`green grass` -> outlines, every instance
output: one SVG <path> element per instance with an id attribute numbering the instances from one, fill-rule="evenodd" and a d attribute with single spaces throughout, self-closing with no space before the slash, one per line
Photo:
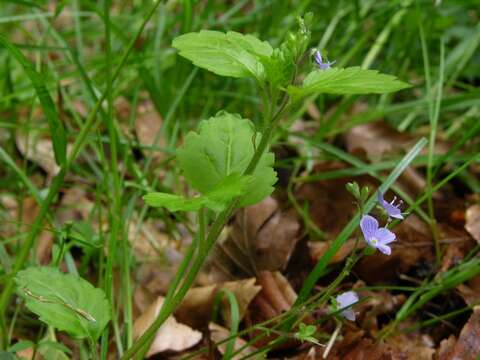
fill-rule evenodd
<path id="1" fill-rule="evenodd" d="M 434 192 L 456 185 L 464 198 L 480 189 L 479 177 L 468 169 L 480 162 L 478 151 L 480 93 L 477 88 L 479 80 L 480 13 L 474 1 L 445 1 L 436 6 L 430 1 L 264 1 L 199 1 L 164 2 L 75 0 L 58 2 L 54 10 L 48 1 L 9 1 L 0 4 L 0 184 L 0 195 L 10 196 L 19 204 L 31 196 L 40 208 L 33 222 L 27 225 L 21 211 L 11 224 L 7 207 L 0 206 L 0 329 L 1 349 L 12 345 L 12 335 L 30 336 L 33 328 L 40 333 L 33 341 L 56 332 L 38 324 L 16 297 L 13 277 L 23 268 L 37 264 L 36 251 L 41 231 L 48 230 L 53 236 L 55 245 L 64 250 L 64 263 L 69 272 L 77 273 L 104 290 L 112 306 L 112 321 L 99 342 L 99 357 L 105 359 L 112 346 L 121 357 L 133 346 L 135 275 L 142 260 L 135 258 L 131 247 L 146 220 L 160 224 L 186 258 L 166 298 L 172 301 L 161 314 L 164 318 L 180 303 L 234 209 L 231 205 L 213 225 L 213 235 L 205 231 L 211 218 L 201 212 L 193 217 L 149 209 L 140 198 L 148 191 L 187 192 L 173 155 L 186 134 L 200 121 L 223 109 L 249 118 L 259 126 L 264 125 L 262 95 L 251 80 L 223 78 L 197 68 L 177 55 L 170 45 L 174 37 L 186 32 L 207 29 L 253 33 L 277 46 L 288 31 L 296 28 L 295 16 L 311 11 L 315 14 L 311 47 L 318 47 L 340 66 L 359 66 L 395 75 L 413 85 L 412 89 L 382 96 L 312 96 L 277 119 L 281 130 L 271 129 L 274 145 L 298 148 L 291 139 L 299 139 L 321 155 L 314 157 L 300 155 L 279 161 L 277 166 L 295 170 L 288 189 L 289 199 L 283 206 L 296 208 L 304 227 L 323 239 L 326 233 L 315 225 L 306 208 L 296 202 L 293 191 L 304 183 L 368 175 L 403 198 L 411 211 L 429 225 L 436 243 L 436 264 L 441 264 L 443 253 L 438 234 Z M 345 151 L 341 136 L 355 126 L 382 120 L 419 141 L 410 153 L 393 155 L 373 163 Z M 258 351 L 263 353 L 294 335 L 293 325 L 337 291 L 336 285 L 321 295 L 313 290 L 329 269 L 328 261 L 358 226 L 358 213 L 337 237 L 327 253 L 310 272 L 291 311 L 276 319 L 275 330 L 285 335 Z M 100 245 L 82 247 L 80 254 L 64 234 L 68 226 L 57 220 L 57 207 L 67 189 L 84 188 L 94 204 L 87 220 L 109 225 L 95 231 Z M 399 324 L 414 317 L 432 299 L 477 274 L 478 265 L 473 257 L 438 278 L 430 273 L 421 287 L 402 291 L 410 297 L 384 333 L 398 332 Z M 53 141 L 55 157 L 60 168 L 58 174 L 46 174 L 35 162 L 27 160 L 19 151 L 15 140 L 19 133 L 48 135 Z M 145 145 L 135 134 L 137 104 L 149 101 L 164 122 L 152 145 Z M 407 165 L 417 167 L 426 177 L 426 188 L 417 198 L 412 198 L 395 182 Z M 313 136 L 292 131 L 289 126 L 299 118 L 311 120 L 308 110 L 314 105 L 320 112 L 319 125 Z M 307 164 L 327 160 L 342 161 L 344 169 L 325 172 L 302 171 Z M 418 328 L 455 317 L 469 309 L 459 309 L 419 323 Z M 118 99 L 125 99 L 131 110 L 126 120 L 118 117 Z M 231 335 L 243 336 L 256 327 L 244 328 L 232 319 Z M 183 230 L 191 233 L 194 243 L 188 250 L 179 243 Z M 441 155 L 434 151 L 437 145 L 447 139 L 450 149 Z M 77 340 L 78 350 L 87 358 L 88 344 Z M 4 237 L 1 228 L 15 227 L 15 235 Z M 367 105 L 359 111 L 352 108 L 360 102 Z M 236 302 L 227 294 L 233 311 Z M 163 154 L 161 162 L 151 154 Z M 134 240 L 129 227 L 136 226 Z M 165 250 L 159 248 L 158 263 Z M 367 205 L 374 206 L 374 196 Z"/>

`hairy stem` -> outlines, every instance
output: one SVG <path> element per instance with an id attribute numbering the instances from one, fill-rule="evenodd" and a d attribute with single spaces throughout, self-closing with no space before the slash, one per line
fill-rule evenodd
<path id="1" fill-rule="evenodd" d="M 140 338 L 135 342 L 131 348 L 127 350 L 121 359 L 126 360 L 131 358 L 139 352 L 143 353 L 148 350 L 149 345 L 153 339 L 157 331 L 165 321 L 175 310 L 180 304 L 189 289 L 193 283 L 205 260 L 208 254 L 215 243 L 222 230 L 232 215 L 237 206 L 239 200 L 238 198 L 231 201 L 224 211 L 219 214 L 213 224 L 204 243 L 201 248 L 181 286 L 176 294 L 173 284 L 177 286 L 183 273 L 177 272 L 174 282 L 168 291 L 166 299 L 156 319 Z M 262 133 L 262 137 L 259 144 L 256 148 L 253 156 L 249 164 L 244 172 L 244 175 L 252 175 L 262 156 L 268 147 L 274 130 L 285 111 L 288 104 L 288 96 L 285 96 L 277 111 L 269 120 Z M 184 258 L 180 267 L 185 269 L 187 264 Z"/>

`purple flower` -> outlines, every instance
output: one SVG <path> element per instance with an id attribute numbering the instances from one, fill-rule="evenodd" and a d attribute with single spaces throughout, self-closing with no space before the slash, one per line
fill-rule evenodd
<path id="1" fill-rule="evenodd" d="M 324 62 L 321 55 L 320 51 L 316 50 L 314 54 L 314 58 L 315 62 L 317 65 L 321 70 L 325 70 L 330 69 L 331 65 L 332 65 L 336 62 L 335 61 L 331 62 L 328 61 Z"/>
<path id="2" fill-rule="evenodd" d="M 353 291 L 349 291 L 339 295 L 335 298 L 337 311 L 338 310 L 346 309 L 342 311 L 341 312 L 342 316 L 351 321 L 355 321 L 355 315 L 354 311 L 350 308 L 349 307 L 353 304 L 359 301 L 358 295 Z"/>
<path id="3" fill-rule="evenodd" d="M 396 205 L 395 204 L 396 197 L 394 197 L 392 201 L 390 203 L 385 200 L 384 199 L 383 195 L 379 190 L 377 193 L 377 198 L 379 203 L 387 213 L 389 217 L 399 219 L 403 219 L 403 216 L 400 209 L 401 201 Z"/>
<path id="4" fill-rule="evenodd" d="M 360 224 L 361 229 L 364 237 L 368 245 L 377 249 L 386 255 L 391 255 L 391 248 L 387 244 L 393 242 L 396 238 L 395 234 L 386 228 L 379 228 L 379 224 L 377 220 L 373 217 L 369 215 L 363 215 Z"/>

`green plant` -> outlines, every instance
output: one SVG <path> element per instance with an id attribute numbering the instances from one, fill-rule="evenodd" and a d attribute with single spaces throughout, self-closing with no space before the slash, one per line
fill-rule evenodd
<path id="1" fill-rule="evenodd" d="M 351 68 L 311 69 L 311 63 L 307 61 L 312 15 L 308 14 L 303 18 L 298 18 L 298 30 L 287 34 L 280 46 L 274 49 L 268 44 L 251 35 L 245 35 L 234 32 L 203 31 L 181 35 L 173 41 L 173 47 L 179 50 L 179 54 L 199 66 L 222 76 L 241 78 L 253 78 L 261 93 L 263 120 L 256 128 L 249 120 L 222 111 L 211 119 L 200 122 L 198 132 L 191 132 L 186 136 L 184 144 L 177 151 L 177 160 L 187 182 L 201 194 L 188 198 L 168 193 L 150 193 L 143 198 L 151 206 L 164 207 L 172 211 L 197 211 L 198 232 L 168 291 L 165 302 L 157 318 L 146 332 L 124 353 L 123 360 L 145 352 L 157 330 L 180 303 L 193 282 L 205 259 L 227 221 L 237 208 L 256 203 L 271 193 L 276 179 L 273 167 L 273 154 L 268 151 L 272 138 L 284 115 L 296 107 L 304 97 L 319 93 L 350 94 L 386 93 L 403 89 L 410 86 L 392 76 L 356 67 Z M 311 71 L 302 82 L 298 83 L 298 76 L 305 67 Z M 214 212 L 214 216 L 206 216 L 206 207 Z"/>

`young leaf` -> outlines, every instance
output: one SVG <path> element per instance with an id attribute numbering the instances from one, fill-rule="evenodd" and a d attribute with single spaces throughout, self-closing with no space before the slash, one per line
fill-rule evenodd
<path id="1" fill-rule="evenodd" d="M 202 197 L 186 198 L 178 195 L 166 193 L 157 192 L 147 194 L 143 197 L 144 201 L 150 206 L 155 207 L 164 207 L 173 212 L 180 211 L 194 211 L 200 209 L 204 205 L 205 199 Z"/>
<path id="2" fill-rule="evenodd" d="M 228 202 L 237 197 L 241 196 L 245 194 L 251 181 L 253 177 L 241 175 L 240 173 L 234 172 L 225 178 L 211 191 L 205 195 L 205 205 L 209 208 L 215 211 L 221 211 L 224 209 Z"/>
<path id="3" fill-rule="evenodd" d="M 251 35 L 245 35 L 231 31 L 225 33 L 217 31 L 201 30 L 203 31 L 184 34 L 174 39 L 172 43 L 173 47 L 179 50 L 179 54 L 189 60 L 198 67 L 204 68 L 219 75 L 241 78 L 246 77 L 255 77 L 258 81 L 263 82 L 265 78 L 265 69 L 260 59 L 271 56 L 273 49 L 267 42 L 263 42 Z"/>
<path id="4" fill-rule="evenodd" d="M 317 339 L 313 336 L 317 330 L 316 326 L 312 325 L 307 325 L 303 323 L 299 323 L 299 330 L 295 333 L 295 337 L 298 339 L 302 342 L 306 341 L 320 345 L 320 344 Z"/>
<path id="5" fill-rule="evenodd" d="M 144 201 L 149 205 L 153 207 L 164 207 L 173 212 L 178 211 L 194 211 L 199 209 L 204 206 L 215 211 L 222 211 L 228 202 L 234 198 L 242 195 L 245 193 L 247 186 L 251 180 L 252 176 L 244 176 L 237 173 L 232 173 L 220 182 L 214 189 L 203 196 L 199 196 L 192 198 L 184 198 L 184 197 L 172 194 L 157 192 L 148 194 L 143 197 Z"/>
<path id="6" fill-rule="evenodd" d="M 215 117 L 201 121 L 198 132 L 191 132 L 186 136 L 183 146 L 177 150 L 177 159 L 186 179 L 191 186 L 205 195 L 214 191 L 225 179 L 229 175 L 233 173 L 243 173 L 251 160 L 255 151 L 254 142 L 259 143 L 261 135 L 255 131 L 252 121 L 224 112 L 220 112 Z M 265 152 L 261 158 L 245 191 L 245 195 L 238 205 L 245 206 L 259 202 L 273 191 L 273 185 L 276 181 L 276 174 L 273 168 L 274 156 L 272 152 Z"/>
<path id="7" fill-rule="evenodd" d="M 346 94 L 364 94 L 375 93 L 379 94 L 393 92 L 409 87 L 410 85 L 397 79 L 396 77 L 390 75 L 382 74 L 375 70 L 362 69 L 359 67 L 351 67 L 347 68 L 334 68 L 327 70 L 315 70 L 308 74 L 301 87 L 289 86 L 287 91 L 294 97 L 298 98 L 310 95 L 316 93 L 323 93 L 343 95 Z"/>
<path id="8" fill-rule="evenodd" d="M 49 267 L 32 267 L 18 273 L 15 279 L 18 287 L 17 291 L 25 300 L 27 308 L 39 316 L 40 320 L 51 326 L 64 331 L 78 338 L 90 338 L 96 342 L 110 319 L 110 307 L 103 291 L 94 287 L 87 281 L 71 274 L 62 273 L 58 269 Z"/>

